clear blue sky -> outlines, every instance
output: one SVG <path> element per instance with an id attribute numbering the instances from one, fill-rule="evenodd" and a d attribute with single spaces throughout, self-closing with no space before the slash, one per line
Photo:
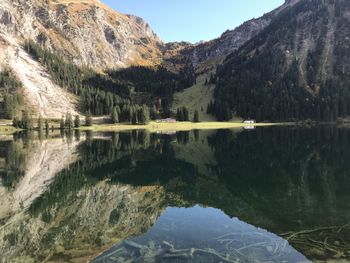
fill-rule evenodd
<path id="1" fill-rule="evenodd" d="M 175 41 L 186 41 L 194 43 L 203 40 L 209 40 L 219 36 L 228 29 L 232 29 L 246 21 L 254 17 L 258 17 L 282 4 L 285 0 L 101 0 L 106 4 L 116 10 L 123 13 L 136 15 L 141 17 L 147 21 L 162 40 L 166 42 Z"/>

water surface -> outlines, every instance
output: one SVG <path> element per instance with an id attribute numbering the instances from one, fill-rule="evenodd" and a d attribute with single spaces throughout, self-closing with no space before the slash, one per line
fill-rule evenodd
<path id="1" fill-rule="evenodd" d="M 17 135 L 13 137 L 3 137 L 0 142 L 0 246 L 1 262 L 41 262 L 213 262 L 306 262 L 320 260 L 350 260 L 350 129 L 330 126 L 309 128 L 273 127 L 246 131 L 234 130 L 180 132 L 172 134 L 149 134 L 143 131 L 101 134 L 68 134 L 60 136 Z"/>

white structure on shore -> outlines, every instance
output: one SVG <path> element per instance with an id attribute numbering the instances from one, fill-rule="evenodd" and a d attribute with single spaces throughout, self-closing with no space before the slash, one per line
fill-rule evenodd
<path id="1" fill-rule="evenodd" d="M 170 118 L 166 118 L 168 119 L 163 119 L 155 121 L 158 123 L 176 123 L 177 122 L 176 119 Z"/>
<path id="2" fill-rule="evenodd" d="M 254 120 L 246 120 L 242 123 L 247 124 L 254 124 L 257 122 Z"/>

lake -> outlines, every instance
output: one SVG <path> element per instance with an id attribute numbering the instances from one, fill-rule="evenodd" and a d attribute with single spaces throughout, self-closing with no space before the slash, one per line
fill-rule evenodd
<path id="1" fill-rule="evenodd" d="M 320 126 L 316 127 L 269 127 L 245 130 L 225 130 L 157 133 L 151 134 L 144 131 L 113 133 L 20 134 L 0 137 L 0 262 L 201 262 L 310 262 L 330 260 L 335 263 L 350 259 L 350 129 L 336 126 Z"/>

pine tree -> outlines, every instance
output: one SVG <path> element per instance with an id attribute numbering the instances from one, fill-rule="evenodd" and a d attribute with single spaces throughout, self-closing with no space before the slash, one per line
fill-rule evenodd
<path id="1" fill-rule="evenodd" d="M 177 109 L 176 117 L 177 121 L 189 121 L 189 112 L 187 108 L 186 107 L 182 107 Z"/>
<path id="2" fill-rule="evenodd" d="M 154 104 L 150 111 L 150 119 L 155 120 L 156 120 L 158 115 L 156 106 Z"/>
<path id="3" fill-rule="evenodd" d="M 42 118 L 41 115 L 40 115 L 38 119 L 38 130 L 41 131 L 44 127 L 44 123 Z"/>
<path id="4" fill-rule="evenodd" d="M 114 107 L 111 115 L 111 120 L 113 124 L 119 123 L 119 115 L 118 111 L 116 107 Z"/>
<path id="5" fill-rule="evenodd" d="M 144 121 L 145 125 L 146 123 L 147 125 L 150 120 L 150 112 L 149 108 L 145 105 L 143 105 L 143 113 L 145 117 Z"/>
<path id="6" fill-rule="evenodd" d="M 199 117 L 199 115 L 198 110 L 195 110 L 194 115 L 193 121 L 197 123 L 200 122 Z"/>
<path id="7" fill-rule="evenodd" d="M 81 126 L 80 117 L 79 115 L 76 115 L 74 121 L 74 126 L 75 128 L 79 128 Z"/>
<path id="8" fill-rule="evenodd" d="M 85 118 L 85 125 L 88 126 L 92 126 L 92 117 L 90 112 L 88 112 Z"/>
<path id="9" fill-rule="evenodd" d="M 26 130 L 32 130 L 33 128 L 33 122 L 31 116 L 30 116 L 28 111 L 24 110 L 26 111 L 23 111 L 22 116 L 22 128 Z"/>
<path id="10" fill-rule="evenodd" d="M 137 124 L 138 122 L 138 116 L 137 111 L 133 111 L 132 116 L 132 124 Z"/>
<path id="11" fill-rule="evenodd" d="M 185 121 L 189 121 L 189 112 L 187 108 L 185 107 L 183 107 L 183 120 Z"/>
<path id="12" fill-rule="evenodd" d="M 211 114 L 214 113 L 214 104 L 212 100 L 211 100 L 208 105 L 207 108 L 207 114 Z"/>
<path id="13" fill-rule="evenodd" d="M 49 131 L 49 123 L 48 119 L 45 119 L 45 128 L 47 134 Z"/>
<path id="14" fill-rule="evenodd" d="M 177 121 L 181 121 L 182 119 L 181 113 L 179 108 L 178 107 L 176 114 L 176 119 Z"/>
<path id="15" fill-rule="evenodd" d="M 65 120 L 63 114 L 60 121 L 60 129 L 62 132 L 65 128 Z"/>
<path id="16" fill-rule="evenodd" d="M 132 112 L 131 108 L 129 104 L 127 104 L 126 106 L 125 104 L 124 111 L 124 121 L 129 122 L 131 123 L 132 117 Z"/>
<path id="17" fill-rule="evenodd" d="M 69 130 L 71 130 L 73 127 L 73 121 L 72 114 L 69 112 L 67 112 L 66 115 L 65 124 L 65 128 Z"/>
<path id="18" fill-rule="evenodd" d="M 13 118 L 12 126 L 16 128 L 22 128 L 22 125 L 20 120 L 15 116 Z"/>
<path id="19" fill-rule="evenodd" d="M 145 105 L 143 105 L 138 111 L 138 121 L 143 124 L 147 124 L 149 121 L 150 115 L 148 107 Z"/>

